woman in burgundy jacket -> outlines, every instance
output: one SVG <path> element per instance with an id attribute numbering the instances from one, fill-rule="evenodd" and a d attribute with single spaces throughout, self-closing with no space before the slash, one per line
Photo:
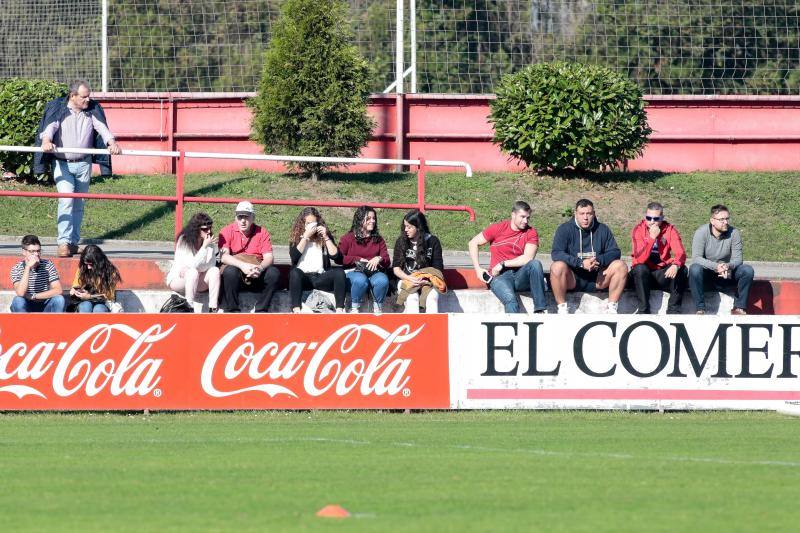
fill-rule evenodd
<path id="1" fill-rule="evenodd" d="M 339 249 L 342 254 L 342 264 L 346 270 L 347 280 L 351 298 L 351 312 L 358 312 L 366 291 L 370 288 L 373 299 L 373 312 L 381 315 L 383 303 L 387 293 L 389 281 L 385 271 L 390 266 L 390 259 L 385 241 L 379 233 L 376 213 L 374 209 L 368 206 L 360 206 L 354 214 L 351 230 L 341 238 Z"/>

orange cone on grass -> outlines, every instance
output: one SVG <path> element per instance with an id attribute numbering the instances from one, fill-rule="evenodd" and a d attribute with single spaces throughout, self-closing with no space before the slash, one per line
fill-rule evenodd
<path id="1" fill-rule="evenodd" d="M 342 507 L 338 505 L 326 505 L 315 514 L 319 517 L 332 518 L 346 518 L 350 516 L 350 514 L 347 510 Z"/>

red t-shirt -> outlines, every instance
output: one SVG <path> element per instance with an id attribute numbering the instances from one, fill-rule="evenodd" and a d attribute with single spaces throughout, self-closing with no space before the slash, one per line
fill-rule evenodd
<path id="1" fill-rule="evenodd" d="M 220 230 L 218 245 L 220 249 L 229 248 L 231 255 L 236 255 L 242 253 L 258 255 L 261 261 L 264 255 L 272 252 L 272 246 L 269 232 L 263 228 L 255 224 L 252 226 L 250 236 L 245 237 L 239 230 L 237 223 L 232 223 Z"/>
<path id="2" fill-rule="evenodd" d="M 533 227 L 529 227 L 525 230 L 512 230 L 510 220 L 506 220 L 493 224 L 484 229 L 482 233 L 484 237 L 490 244 L 490 269 L 501 262 L 513 259 L 522 255 L 527 244 L 533 244 L 538 245 L 539 241 L 538 233 Z"/>

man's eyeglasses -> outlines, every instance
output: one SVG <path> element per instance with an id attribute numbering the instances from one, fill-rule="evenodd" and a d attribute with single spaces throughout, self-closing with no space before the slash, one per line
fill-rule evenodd
<path id="1" fill-rule="evenodd" d="M 645 219 L 648 221 L 661 221 L 663 220 L 663 216 L 651 216 L 645 215 Z"/>
<path id="2" fill-rule="evenodd" d="M 236 215 L 236 219 L 239 220 L 246 220 L 250 218 L 250 215 L 242 214 L 240 215 Z"/>
<path id="3" fill-rule="evenodd" d="M 27 252 L 33 254 L 41 254 L 41 248 L 38 248 L 34 249 L 23 249 Z"/>

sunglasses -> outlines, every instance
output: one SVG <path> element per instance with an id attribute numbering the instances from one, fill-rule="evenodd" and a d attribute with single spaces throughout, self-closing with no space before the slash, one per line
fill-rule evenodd
<path id="1" fill-rule="evenodd" d="M 199 229 L 202 231 L 210 231 L 212 227 L 210 226 L 201 226 Z"/>
<path id="2" fill-rule="evenodd" d="M 645 218 L 648 221 L 659 221 L 663 220 L 663 216 L 650 216 L 646 215 Z"/>
<path id="3" fill-rule="evenodd" d="M 242 214 L 240 215 L 236 215 L 236 219 L 239 220 L 245 220 L 250 218 L 250 215 Z"/>

